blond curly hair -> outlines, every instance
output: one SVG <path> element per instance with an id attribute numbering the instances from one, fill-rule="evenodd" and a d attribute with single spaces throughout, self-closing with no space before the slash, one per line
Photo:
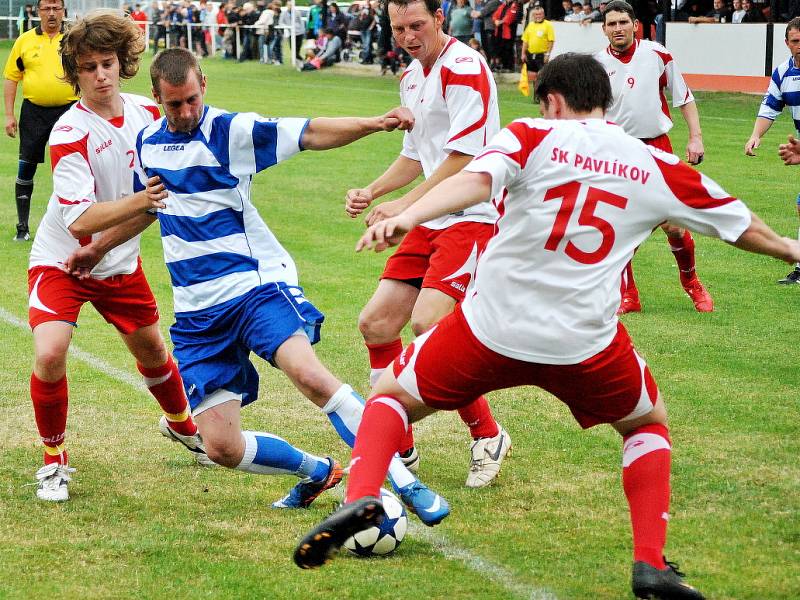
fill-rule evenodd
<path id="1" fill-rule="evenodd" d="M 98 9 L 88 13 L 85 17 L 78 19 L 66 32 L 61 42 L 61 55 L 65 81 L 73 86 L 77 94 L 80 90 L 78 80 L 78 61 L 80 56 L 93 52 L 102 53 L 116 53 L 120 66 L 120 79 L 129 79 L 135 76 L 139 68 L 140 56 L 147 47 L 142 30 L 122 11 L 110 9 Z"/>

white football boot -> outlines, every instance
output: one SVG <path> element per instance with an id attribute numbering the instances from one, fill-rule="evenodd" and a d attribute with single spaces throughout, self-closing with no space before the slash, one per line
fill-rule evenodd
<path id="1" fill-rule="evenodd" d="M 76 469 L 56 463 L 52 463 L 42 467 L 37 471 L 36 476 L 38 483 L 37 496 L 40 500 L 54 502 L 62 502 L 69 499 L 68 484 L 71 480 L 71 473 L 74 473 Z"/>
<path id="2" fill-rule="evenodd" d="M 415 474 L 418 472 L 419 468 L 420 461 L 420 457 L 415 445 L 404 455 L 399 455 L 400 460 L 408 470 Z"/>
<path id="3" fill-rule="evenodd" d="M 510 453 L 512 443 L 509 434 L 501 426 L 496 436 L 475 439 L 471 446 L 471 460 L 468 474 L 465 485 L 470 488 L 480 488 L 488 485 L 498 476 L 503 459 Z"/>
<path id="4" fill-rule="evenodd" d="M 210 467 L 217 466 L 206 454 L 202 439 L 199 433 L 189 436 L 181 435 L 169 427 L 169 423 L 166 416 L 162 415 L 159 422 L 159 429 L 162 435 L 173 441 L 181 444 L 191 452 L 196 462 L 202 466 Z"/>

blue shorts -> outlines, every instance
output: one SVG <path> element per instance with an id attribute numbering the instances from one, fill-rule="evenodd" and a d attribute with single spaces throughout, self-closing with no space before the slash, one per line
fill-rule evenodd
<path id="1" fill-rule="evenodd" d="M 259 376 L 249 357 L 251 351 L 270 363 L 276 350 L 290 337 L 299 331 L 304 331 L 312 344 L 318 343 L 324 315 L 305 299 L 302 288 L 281 283 L 269 283 L 254 289 L 240 297 L 201 313 L 179 315 L 169 330 L 190 406 L 193 410 L 209 395 L 222 388 L 241 396 L 243 406 L 256 400 L 258 395 Z"/>

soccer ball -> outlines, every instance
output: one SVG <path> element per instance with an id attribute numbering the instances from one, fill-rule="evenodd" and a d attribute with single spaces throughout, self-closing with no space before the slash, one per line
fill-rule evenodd
<path id="1" fill-rule="evenodd" d="M 381 498 L 386 515 L 380 524 L 357 533 L 344 542 L 344 547 L 355 554 L 364 557 L 383 555 L 387 555 L 393 552 L 402 541 L 406 532 L 408 521 L 405 507 L 395 495 L 385 489 L 381 489 Z"/>

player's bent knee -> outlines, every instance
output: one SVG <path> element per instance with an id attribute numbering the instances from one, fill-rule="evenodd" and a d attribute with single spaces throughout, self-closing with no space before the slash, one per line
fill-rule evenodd
<path id="1" fill-rule="evenodd" d="M 419 336 L 423 334 L 429 330 L 437 321 L 425 315 L 421 317 L 412 316 L 411 328 L 415 336 Z"/>
<path id="2" fill-rule="evenodd" d="M 669 223 L 665 223 L 661 225 L 662 229 L 668 237 L 678 238 L 683 237 L 684 229 L 675 225 Z"/>
<path id="3" fill-rule="evenodd" d="M 399 334 L 400 329 L 389 319 L 370 312 L 363 311 L 359 316 L 358 323 L 358 327 L 364 339 L 367 343 L 382 343 L 390 341 L 396 338 Z"/>
<path id="4" fill-rule="evenodd" d="M 34 370 L 38 377 L 47 381 L 56 381 L 63 377 L 66 372 L 67 353 L 59 348 L 50 348 L 38 351 L 35 357 L 34 364 Z"/>
<path id="5" fill-rule="evenodd" d="M 232 441 L 224 438 L 204 437 L 204 444 L 207 456 L 215 463 L 230 468 L 235 468 L 241 463 L 243 452 L 241 443 L 237 444 Z"/>
<path id="6" fill-rule="evenodd" d="M 302 366 L 291 373 L 290 377 L 297 388 L 308 398 L 320 407 L 324 405 L 336 391 L 341 386 L 341 382 L 334 377 L 325 369 L 316 368 L 313 366 Z"/>

